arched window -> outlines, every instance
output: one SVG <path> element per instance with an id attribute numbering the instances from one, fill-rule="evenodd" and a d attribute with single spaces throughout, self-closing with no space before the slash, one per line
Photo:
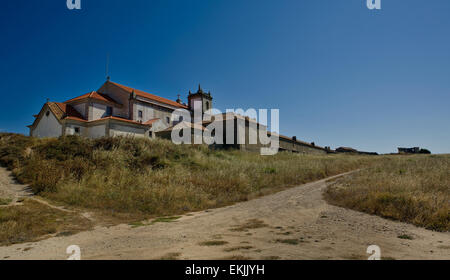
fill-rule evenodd
<path id="1" fill-rule="evenodd" d="M 208 101 L 206 101 L 206 110 L 209 110 L 210 109 L 210 105 Z"/>

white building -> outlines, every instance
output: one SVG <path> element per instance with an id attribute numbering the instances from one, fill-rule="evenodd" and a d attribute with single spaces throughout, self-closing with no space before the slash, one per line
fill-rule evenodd
<path id="1" fill-rule="evenodd" d="M 30 126 L 30 136 L 42 138 L 69 135 L 78 135 L 91 138 L 97 138 L 107 136 L 124 136 L 155 137 L 155 132 L 164 130 L 174 125 L 171 119 L 172 112 L 177 109 L 187 109 L 192 111 L 193 104 L 203 104 L 203 112 L 212 107 L 212 98 L 210 94 L 204 93 L 200 86 L 197 93 L 189 93 L 188 101 L 189 105 L 183 104 L 180 99 L 174 101 L 112 82 L 108 80 L 97 90 L 61 103 L 55 102 L 47 102 L 42 108 L 39 114 L 35 116 L 35 122 Z"/>

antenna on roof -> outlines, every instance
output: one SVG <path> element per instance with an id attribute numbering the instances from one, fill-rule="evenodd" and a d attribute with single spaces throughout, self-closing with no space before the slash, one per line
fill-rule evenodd
<path id="1" fill-rule="evenodd" d="M 106 66 L 106 77 L 108 82 L 110 80 L 109 71 L 109 63 L 110 57 L 109 53 L 107 53 Z"/>

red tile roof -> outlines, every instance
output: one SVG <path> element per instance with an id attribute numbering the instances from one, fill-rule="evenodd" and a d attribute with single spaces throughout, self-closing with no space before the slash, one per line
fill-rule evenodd
<path id="1" fill-rule="evenodd" d="M 67 118 L 69 117 L 72 119 L 80 120 L 81 121 L 85 121 L 84 117 L 75 109 L 70 105 L 65 103 L 55 103 L 64 114 L 63 118 Z"/>
<path id="2" fill-rule="evenodd" d="M 71 99 L 63 103 L 70 103 L 87 99 L 93 99 L 98 100 L 118 106 L 122 106 L 123 105 L 117 102 L 113 99 L 107 95 L 101 93 L 95 92 L 97 91 L 92 91 L 92 92 L 84 94 L 84 95 Z"/>
<path id="3" fill-rule="evenodd" d="M 157 119 L 147 120 L 149 121 L 142 123 L 146 125 L 151 125 L 156 122 L 160 120 L 159 118 L 155 118 Z"/>
<path id="4" fill-rule="evenodd" d="M 188 107 L 175 101 L 170 100 L 156 95 L 152 94 L 136 89 L 129 87 L 113 82 L 109 81 L 109 83 L 114 85 L 131 94 L 134 91 L 136 95 L 142 97 L 155 101 L 165 104 L 173 106 L 178 108 L 182 108 L 187 109 Z"/>

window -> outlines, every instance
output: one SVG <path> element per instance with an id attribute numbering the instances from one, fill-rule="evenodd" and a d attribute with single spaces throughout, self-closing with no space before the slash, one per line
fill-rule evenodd
<path id="1" fill-rule="evenodd" d="M 108 116 L 112 116 L 113 111 L 112 107 L 108 106 L 106 109 L 106 115 Z"/>
<path id="2" fill-rule="evenodd" d="M 210 109 L 210 105 L 208 101 L 206 103 L 206 110 L 209 110 Z"/>
<path id="3" fill-rule="evenodd" d="M 166 120 L 167 124 L 170 124 L 170 117 L 166 117 Z"/>
<path id="4" fill-rule="evenodd" d="M 142 119 L 143 117 L 143 112 L 144 111 L 140 110 L 138 112 L 138 117 Z"/>
<path id="5" fill-rule="evenodd" d="M 79 135 L 80 133 L 80 128 L 79 127 L 75 127 L 74 129 L 74 133 L 75 135 Z"/>
<path id="6" fill-rule="evenodd" d="M 49 116 L 50 112 L 48 110 L 46 113 L 47 118 Z"/>

